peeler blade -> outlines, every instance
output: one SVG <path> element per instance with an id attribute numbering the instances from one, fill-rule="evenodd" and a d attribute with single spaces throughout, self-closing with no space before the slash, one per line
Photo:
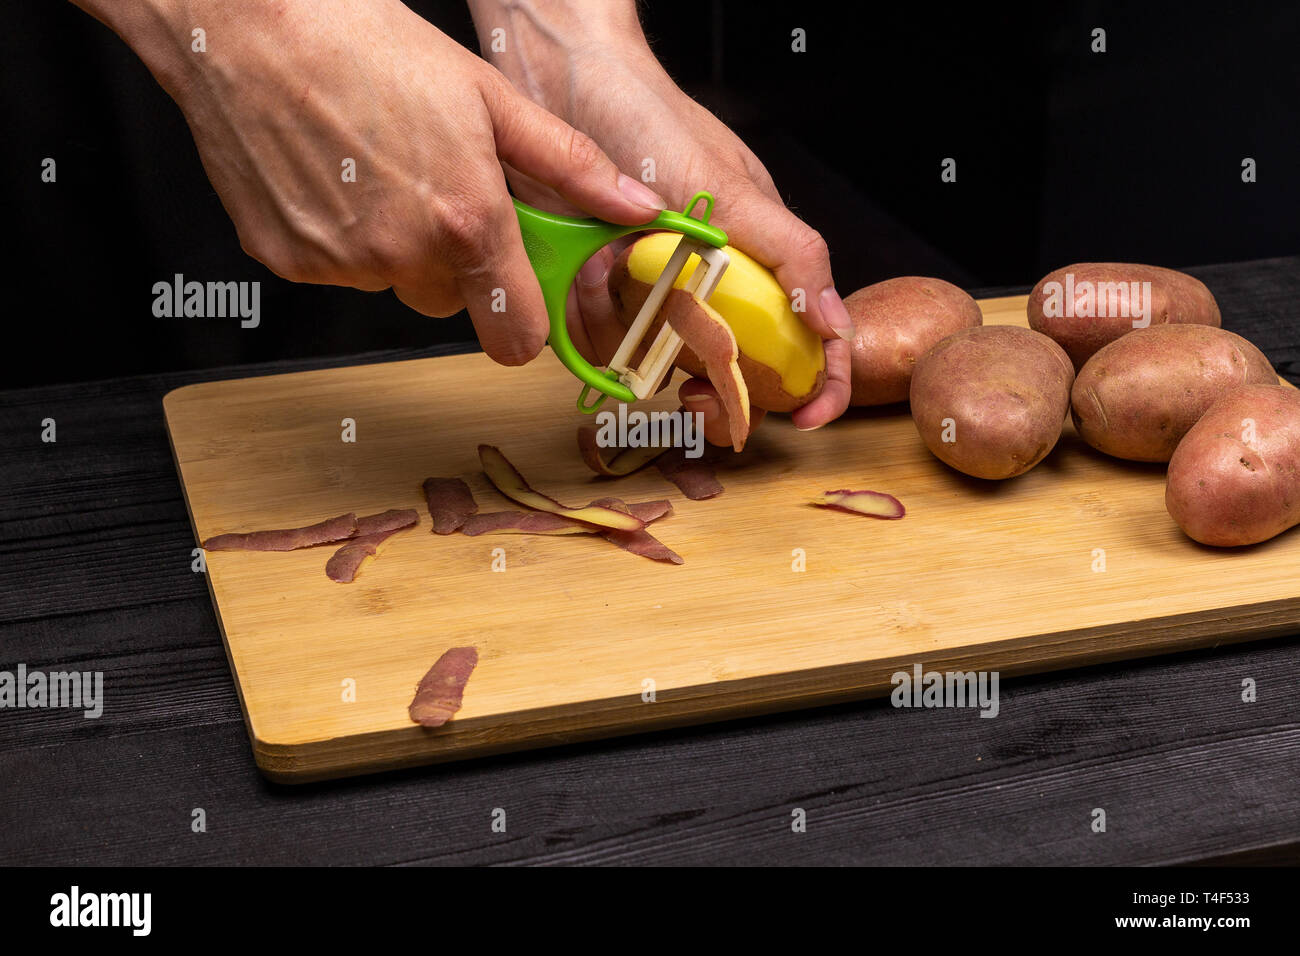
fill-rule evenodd
<path id="1" fill-rule="evenodd" d="M 619 374 L 619 380 L 631 390 L 638 400 L 654 395 L 670 371 L 684 343 L 667 322 L 663 324 L 639 365 L 633 369 L 629 363 L 692 254 L 700 260 L 682 290 L 702 301 L 708 301 L 729 264 L 731 257 L 723 250 L 684 236 L 679 242 L 607 367 Z"/>

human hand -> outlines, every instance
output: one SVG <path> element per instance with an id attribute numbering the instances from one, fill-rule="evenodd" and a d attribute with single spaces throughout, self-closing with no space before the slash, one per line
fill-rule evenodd
<path id="1" fill-rule="evenodd" d="M 489 30 L 497 25 L 506 29 L 506 49 L 492 58 L 507 76 L 536 100 L 594 138 L 621 168 L 641 170 L 646 159 L 654 161 L 657 189 L 679 210 L 697 190 L 708 189 L 716 198 L 712 222 L 728 232 L 730 242 L 772 270 L 789 296 L 806 304 L 801 316 L 825 341 L 828 380 L 820 396 L 791 415 L 797 428 L 817 428 L 844 413 L 850 398 L 850 349 L 854 326 L 833 283 L 827 247 L 820 235 L 786 208 L 761 162 L 724 124 L 680 90 L 665 73 L 645 43 L 631 4 L 564 0 L 506 8 L 496 0 L 470 0 L 485 48 L 490 49 Z M 602 343 L 621 340 L 623 327 L 604 328 L 613 315 L 580 279 L 569 330 L 580 350 L 584 339 L 600 360 L 608 357 Z M 706 414 L 706 433 L 730 445 L 725 414 L 712 386 L 692 380 L 686 392 L 707 397 L 698 402 Z M 552 190 L 508 169 L 517 194 L 526 202 L 565 212 Z M 606 274 L 614 256 L 606 250 L 590 262 L 583 275 L 594 282 Z"/>
<path id="2" fill-rule="evenodd" d="M 152 13 L 110 0 L 78 0 L 132 44 L 183 110 L 207 173 L 249 254 L 288 280 L 379 290 L 391 287 L 403 302 L 426 315 L 448 316 L 466 307 L 485 352 L 502 364 L 522 364 L 537 355 L 550 332 L 543 299 L 525 252 L 500 162 L 505 162 L 585 212 L 616 223 L 639 224 L 654 218 L 665 202 L 643 184 L 622 174 L 594 142 L 515 91 L 499 72 L 395 0 L 288 0 L 278 3 L 232 4 L 209 0 L 151 0 Z M 205 31 L 205 51 L 191 49 L 194 28 Z"/>

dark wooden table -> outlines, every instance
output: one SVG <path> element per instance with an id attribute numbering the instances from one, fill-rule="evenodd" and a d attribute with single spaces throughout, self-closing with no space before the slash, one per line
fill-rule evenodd
<path id="1" fill-rule="evenodd" d="M 99 720 L 64 709 L 0 709 L 0 863 L 98 865 L 209 863 L 570 863 L 1153 864 L 1187 862 L 1294 862 L 1300 859 L 1300 646 L 1294 637 L 1005 682 L 998 719 L 980 719 L 974 710 L 897 710 L 875 701 L 302 787 L 269 785 L 254 765 L 205 582 L 190 569 L 192 538 L 162 419 L 161 396 L 187 382 L 325 366 L 326 362 L 283 362 L 274 365 L 126 378 L 0 394 L 0 669 L 103 671 L 106 705 Z M 1292 381 L 1300 381 L 1300 257 L 1193 269 L 1219 297 L 1227 327 L 1251 337 Z M 353 356 L 333 364 L 408 358 L 434 351 Z M 57 421 L 57 444 L 39 440 L 44 418 Z M 791 832 L 792 809 L 807 811 L 807 832 Z M 1107 831 L 1091 832 L 1093 808 L 1106 809 Z M 495 808 L 506 810 L 507 832 L 491 831 Z M 1244 679 L 1257 683 L 1257 702 L 1241 701 Z M 207 832 L 191 831 L 194 809 L 204 810 Z"/>

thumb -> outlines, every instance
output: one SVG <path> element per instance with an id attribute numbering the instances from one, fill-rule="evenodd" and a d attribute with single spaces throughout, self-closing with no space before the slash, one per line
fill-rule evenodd
<path id="1" fill-rule="evenodd" d="M 621 173 L 615 164 L 592 139 L 520 95 L 504 80 L 485 84 L 484 96 L 492 124 L 498 157 L 525 175 L 553 189 L 565 200 L 593 215 L 613 223 L 635 225 L 647 222 L 667 207 L 665 200 L 643 183 Z"/>
<path id="2" fill-rule="evenodd" d="M 619 322 L 607 283 L 608 276 L 614 261 L 614 255 L 607 247 L 598 251 L 582 268 L 574 284 L 575 300 L 569 323 L 571 338 L 589 351 L 588 360 L 598 365 L 605 366 L 617 351 L 627 332 L 626 327 Z M 634 355 L 633 361 L 639 361 L 639 355 Z"/>

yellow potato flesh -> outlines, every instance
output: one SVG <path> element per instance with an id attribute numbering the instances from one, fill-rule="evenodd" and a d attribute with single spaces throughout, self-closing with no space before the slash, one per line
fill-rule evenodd
<path id="1" fill-rule="evenodd" d="M 772 273 L 740 250 L 727 246 L 730 264 L 707 303 L 726 320 L 735 336 L 739 350 L 753 361 L 763 364 L 777 373 L 786 392 L 794 396 L 805 395 L 814 387 L 817 377 L 825 368 L 825 357 L 821 340 L 793 311 L 790 301 Z M 650 234 L 636 242 L 629 257 L 628 267 L 631 277 L 650 286 L 658 279 L 681 237 L 673 233 Z M 675 288 L 682 289 L 701 260 L 693 254 L 675 282 Z"/>

